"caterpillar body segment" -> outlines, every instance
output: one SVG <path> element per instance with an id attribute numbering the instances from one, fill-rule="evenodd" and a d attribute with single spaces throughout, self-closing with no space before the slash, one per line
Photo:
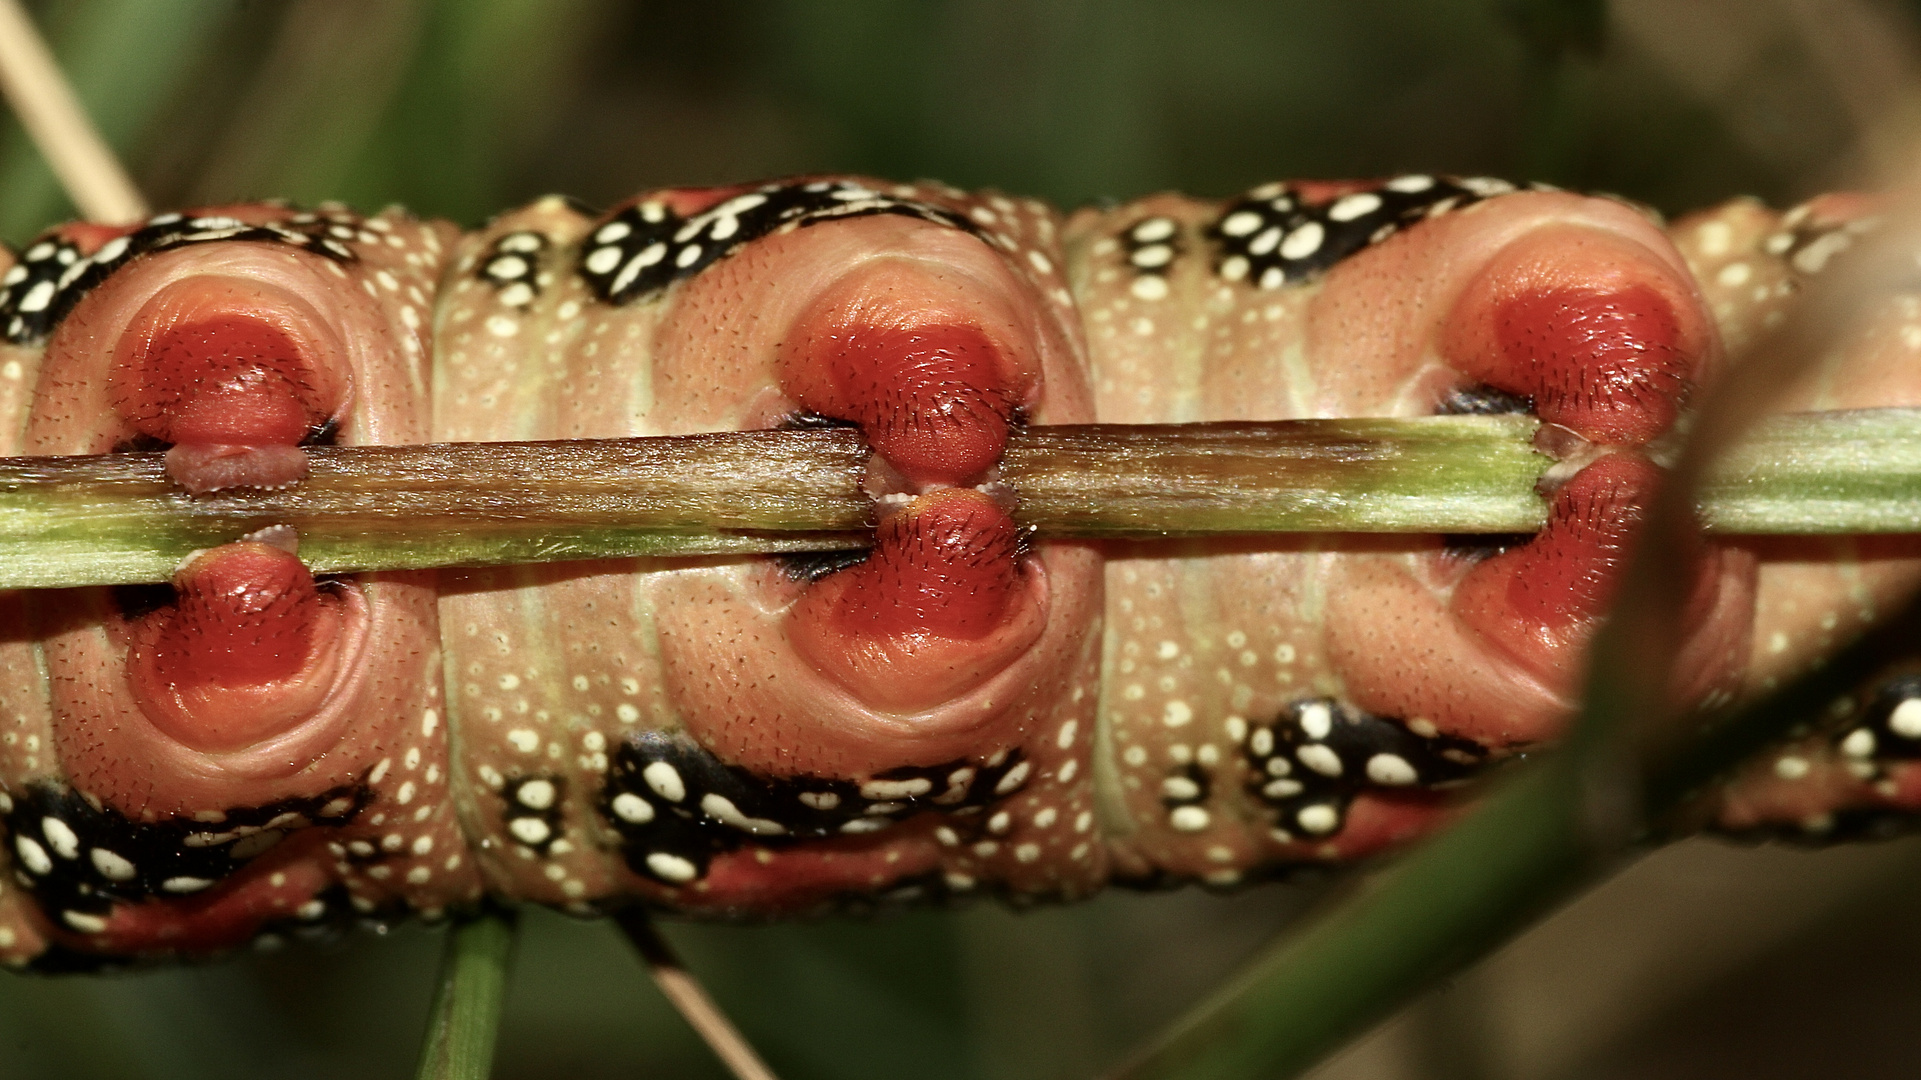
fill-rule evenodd
<path id="1" fill-rule="evenodd" d="M 1571 710 L 1585 647 L 1660 471 L 1652 447 L 1736 352 L 1869 220 L 1872 207 L 1833 199 L 1781 215 L 1740 202 L 1663 229 L 1629 205 L 1486 180 L 1410 176 L 1365 183 L 1271 185 L 1222 202 L 1167 195 L 1074 214 L 989 193 L 838 177 L 646 194 L 598 216 L 546 199 L 466 234 L 403 216 L 245 206 L 163 216 L 133 230 L 57 229 L 8 267 L 0 293 L 0 453 L 85 453 L 167 446 L 170 475 L 188 492 L 299 483 L 307 444 L 614 437 L 830 423 L 859 426 L 870 446 L 877 547 L 867 557 L 635 560 L 315 579 L 285 528 L 241 538 L 187 560 L 168 587 L 0 595 L 0 767 L 9 879 L 0 890 L 0 953 L 47 968 L 212 951 L 269 931 L 446 909 L 491 894 L 591 912 L 638 901 L 695 914 L 777 916 L 858 900 L 992 892 L 1071 899 L 1113 882 L 1237 881 L 1298 865 L 1360 858 L 1434 828 L 1489 763 L 1553 738 Z M 1550 525 L 1534 538 L 1294 537 L 1202 544 L 1029 543 L 996 464 L 1018 424 L 1193 421 L 1530 410 L 1564 429 L 1585 454 L 1555 478 Z M 1710 544 L 1695 557 L 1676 695 L 1700 705 L 1757 693 L 1816 662 L 1904 599 L 1918 574 L 1909 543 Z M 1754 828 L 1914 804 L 1905 739 L 1921 736 L 1896 680 L 1864 694 L 1853 717 L 1730 792 L 1721 824 Z M 1793 407 L 1914 404 L 1920 333 L 1899 299 Z"/>

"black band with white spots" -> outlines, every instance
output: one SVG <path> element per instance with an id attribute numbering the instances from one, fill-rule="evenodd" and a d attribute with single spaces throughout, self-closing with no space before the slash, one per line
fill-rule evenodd
<path id="1" fill-rule="evenodd" d="M 1855 718 L 1834 736 L 1835 745 L 1842 757 L 1866 779 L 1879 774 L 1878 762 L 1921 760 L 1921 676 L 1910 675 L 1893 679 L 1881 685 Z"/>
<path id="2" fill-rule="evenodd" d="M 294 831 L 317 824 L 333 826 L 351 822 L 372 797 L 365 785 L 343 786 L 312 797 L 153 822 L 138 822 L 101 807 L 63 784 L 43 783 L 0 797 L 16 879 L 35 894 L 45 912 L 69 929 L 90 934 L 105 929 L 114 901 L 137 901 L 148 897 L 179 898 L 198 894 L 218 884 Z"/>
<path id="3" fill-rule="evenodd" d="M 1328 697 L 1295 702 L 1271 724 L 1252 726 L 1243 747 L 1251 773 L 1248 790 L 1278 813 L 1273 837 L 1284 842 L 1325 839 L 1341 831 L 1352 798 L 1366 790 L 1404 790 L 1447 786 L 1469 778 L 1487 762 L 1487 750 L 1470 741 L 1439 734 L 1418 735 L 1399 721 L 1366 713 Z"/>
<path id="4" fill-rule="evenodd" d="M 534 231 L 517 231 L 502 235 L 493 243 L 475 271 L 477 277 L 494 288 L 499 302 L 509 307 L 526 308 L 541 293 L 546 277 L 545 264 L 549 256 L 550 242 L 544 234 Z"/>
<path id="5" fill-rule="evenodd" d="M 121 267 L 140 255 L 187 245 L 219 241 L 257 241 L 292 245 L 339 262 L 353 262 L 357 257 L 346 241 L 373 242 L 379 238 L 365 228 L 363 218 L 337 207 L 323 212 L 300 212 L 282 222 L 252 225 L 227 216 L 188 217 L 174 212 L 156 216 L 134 232 L 106 241 L 91 256 L 81 257 L 75 245 L 50 232 L 28 246 L 16 264 L 0 280 L 0 325 L 7 341 L 17 344 L 33 344 L 45 338 L 85 295 Z"/>
<path id="6" fill-rule="evenodd" d="M 1307 282 L 1346 258 L 1412 224 L 1482 200 L 1519 190 L 1509 182 L 1488 178 L 1449 179 L 1425 175 L 1407 175 L 1388 180 L 1372 190 L 1351 193 L 1322 204 L 1306 205 L 1296 187 L 1282 183 L 1264 185 L 1227 204 L 1204 233 L 1217 249 L 1216 272 L 1228 281 L 1245 281 L 1265 290 Z"/>
<path id="7" fill-rule="evenodd" d="M 875 833 L 922 811 L 971 814 L 1020 790 L 1030 778 L 1031 766 L 1018 751 L 997 754 L 981 762 L 957 761 L 934 767 L 908 767 L 889 770 L 865 781 L 805 778 L 766 778 L 724 763 L 683 735 L 644 731 L 631 736 L 616 749 L 599 805 L 602 815 L 623 837 L 626 862 L 635 872 L 667 884 L 683 885 L 703 877 L 713 856 L 749 843 L 778 847 L 798 841 Z"/>
<path id="8" fill-rule="evenodd" d="M 1175 219 L 1164 216 L 1151 216 L 1132 223 L 1118 235 L 1128 264 L 1137 274 L 1129 290 L 1142 300 L 1160 300 L 1170 292 L 1166 275 L 1181 254 L 1183 247 L 1180 226 Z"/>
<path id="9" fill-rule="evenodd" d="M 685 219 L 660 201 L 643 201 L 622 210 L 598 226 L 583 244 L 579 272 L 600 300 L 617 305 L 647 297 L 766 236 L 827 221 L 879 214 L 899 214 L 977 234 L 979 230 L 963 217 L 922 202 L 890 196 L 849 181 L 775 182 L 725 200 Z"/>
<path id="10" fill-rule="evenodd" d="M 505 784 L 502 794 L 506 802 L 503 818 L 508 836 L 517 844 L 544 855 L 562 833 L 562 798 L 565 788 L 565 779 L 557 776 L 511 777 Z"/>

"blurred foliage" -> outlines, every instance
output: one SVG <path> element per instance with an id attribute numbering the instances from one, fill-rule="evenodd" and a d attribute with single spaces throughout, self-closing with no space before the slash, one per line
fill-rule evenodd
<path id="1" fill-rule="evenodd" d="M 1381 175 L 1406 170 L 1496 174 L 1627 194 L 1674 213 L 1745 192 L 1786 203 L 1850 178 L 1852 122 L 1776 0 L 1377 0 L 1364 4 L 1251 0 L 711 0 L 698 4 L 617 0 L 42 0 L 31 5 L 106 133 L 157 206 L 274 196 L 378 206 L 394 200 L 466 223 L 552 190 L 603 205 L 650 186 L 731 182 L 803 171 L 855 171 L 995 187 L 1070 204 L 1171 189 L 1221 196 L 1277 177 Z M 1300 885 L 1239 893 L 1112 894 L 1085 905 L 1015 914 L 990 905 L 773 927 L 669 926 L 676 945 L 783 1077 L 909 1074 L 1016 1079 L 1090 1075 L 1188 1006 L 1317 893 Z M 412 927 L 201 966 L 98 979 L 0 979 L 0 1077 L 399 1077 L 412 1065 L 433 987 L 438 933 Z M 499 1077 L 718 1076 L 718 1067 L 647 983 L 613 928 L 536 911 L 526 919 L 497 1059 Z M 10 120 L 0 130 L 1 236 L 16 243 L 71 212 Z"/>
<path id="2" fill-rule="evenodd" d="M 1602 0 L 1379 0 L 1366 4 L 1137 0 L 718 0 L 698 5 L 594 0 L 46 0 L 35 6 L 98 120 L 158 205 L 272 196 L 376 206 L 395 201 L 468 223 L 550 190 L 604 204 L 651 185 L 719 183 L 810 170 L 846 170 L 1001 188 L 1069 204 L 1168 189 L 1223 195 L 1275 177 L 1376 175 L 1411 169 L 1503 175 L 1625 193 L 1676 212 L 1742 191 L 1784 201 L 1838 180 L 1849 126 L 1775 16 L 1714 15 L 1727 4 L 1695 4 L 1699 17 L 1661 13 L 1655 0 L 1623 0 L 1611 27 Z M 0 138 L 0 169 L 10 195 L 1 227 L 15 242 L 68 212 L 10 120 Z M 1789 87 L 1792 101 L 1752 92 L 1760 82 Z"/>

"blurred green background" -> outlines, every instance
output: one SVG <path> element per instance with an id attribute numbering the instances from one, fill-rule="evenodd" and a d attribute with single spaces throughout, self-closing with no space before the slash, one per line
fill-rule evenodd
<path id="1" fill-rule="evenodd" d="M 1275 178 L 1423 171 L 1486 173 L 1627 194 L 1674 213 L 1746 192 L 1781 204 L 1864 176 L 1863 132 L 1911 86 L 1912 11 L 1880 0 L 1368 0 L 1364 2 L 1081 0 L 706 0 L 700 4 L 562 0 L 51 0 L 31 5 L 92 110 L 156 207 L 269 196 L 409 207 L 469 224 L 550 190 L 602 205 L 653 185 L 731 182 L 800 171 L 855 171 L 990 186 L 1070 204 L 1171 189 L 1221 196 Z M 1688 843 L 1638 865 L 1326 1067 L 1324 1077 L 1908 1076 L 1920 1060 L 1921 938 L 1909 913 L 1921 876 L 1921 847 L 1904 842 L 1818 854 Z M 784 1077 L 1054 1078 L 1092 1075 L 1196 999 L 1329 884 L 1306 883 L 1218 896 L 1196 891 L 1111 895 L 1089 904 L 1017 915 L 988 905 L 776 927 L 670 926 L 667 932 Z M 188 968 L 109 978 L 0 978 L 0 1077 L 398 1077 L 410 1074 L 434 973 L 438 934 L 414 927 Z M 529 914 L 500 1047 L 500 1077 L 719 1076 L 719 1069 L 656 994 L 610 926 Z M 0 127 L 0 236 L 17 243 L 73 212 L 15 125 Z"/>

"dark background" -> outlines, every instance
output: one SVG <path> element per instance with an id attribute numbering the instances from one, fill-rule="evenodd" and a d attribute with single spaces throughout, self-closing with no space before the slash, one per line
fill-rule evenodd
<path id="1" fill-rule="evenodd" d="M 609 0 L 63 0 L 31 4 L 103 127 L 157 207 L 265 196 L 407 205 L 474 225 L 501 208 L 555 190 L 601 205 L 650 186 L 733 182 L 800 171 L 857 171 L 999 188 L 1070 204 L 1170 189 L 1222 196 L 1270 179 L 1422 171 L 1485 173 L 1631 195 L 1672 214 L 1746 192 L 1784 205 L 1819 190 L 1872 180 L 1874 123 L 1910 115 L 1911 10 L 1870 0 L 1186 2 L 1043 0 L 638 3 Z M 1921 848 L 1905 842 L 1816 854 L 1692 842 L 1658 854 L 1572 907 L 1329 1066 L 1326 1077 L 1912 1076 L 1921 1060 L 1921 934 L 1912 915 L 1921 881 Z M 670 926 L 670 934 L 783 1076 L 1068 1077 L 1091 1075 L 1192 1002 L 1325 887 L 1311 882 L 1220 897 L 1196 891 L 1123 895 L 1018 916 L 988 905 L 777 927 Z M 124 978 L 0 978 L 0 1077 L 410 1076 L 434 973 L 439 936 L 419 927 Z M 667 1008 L 610 927 L 530 912 L 501 1040 L 500 1077 L 711 1076 L 719 1069 Z M 72 211 L 11 123 L 0 134 L 0 235 L 17 243 Z"/>

